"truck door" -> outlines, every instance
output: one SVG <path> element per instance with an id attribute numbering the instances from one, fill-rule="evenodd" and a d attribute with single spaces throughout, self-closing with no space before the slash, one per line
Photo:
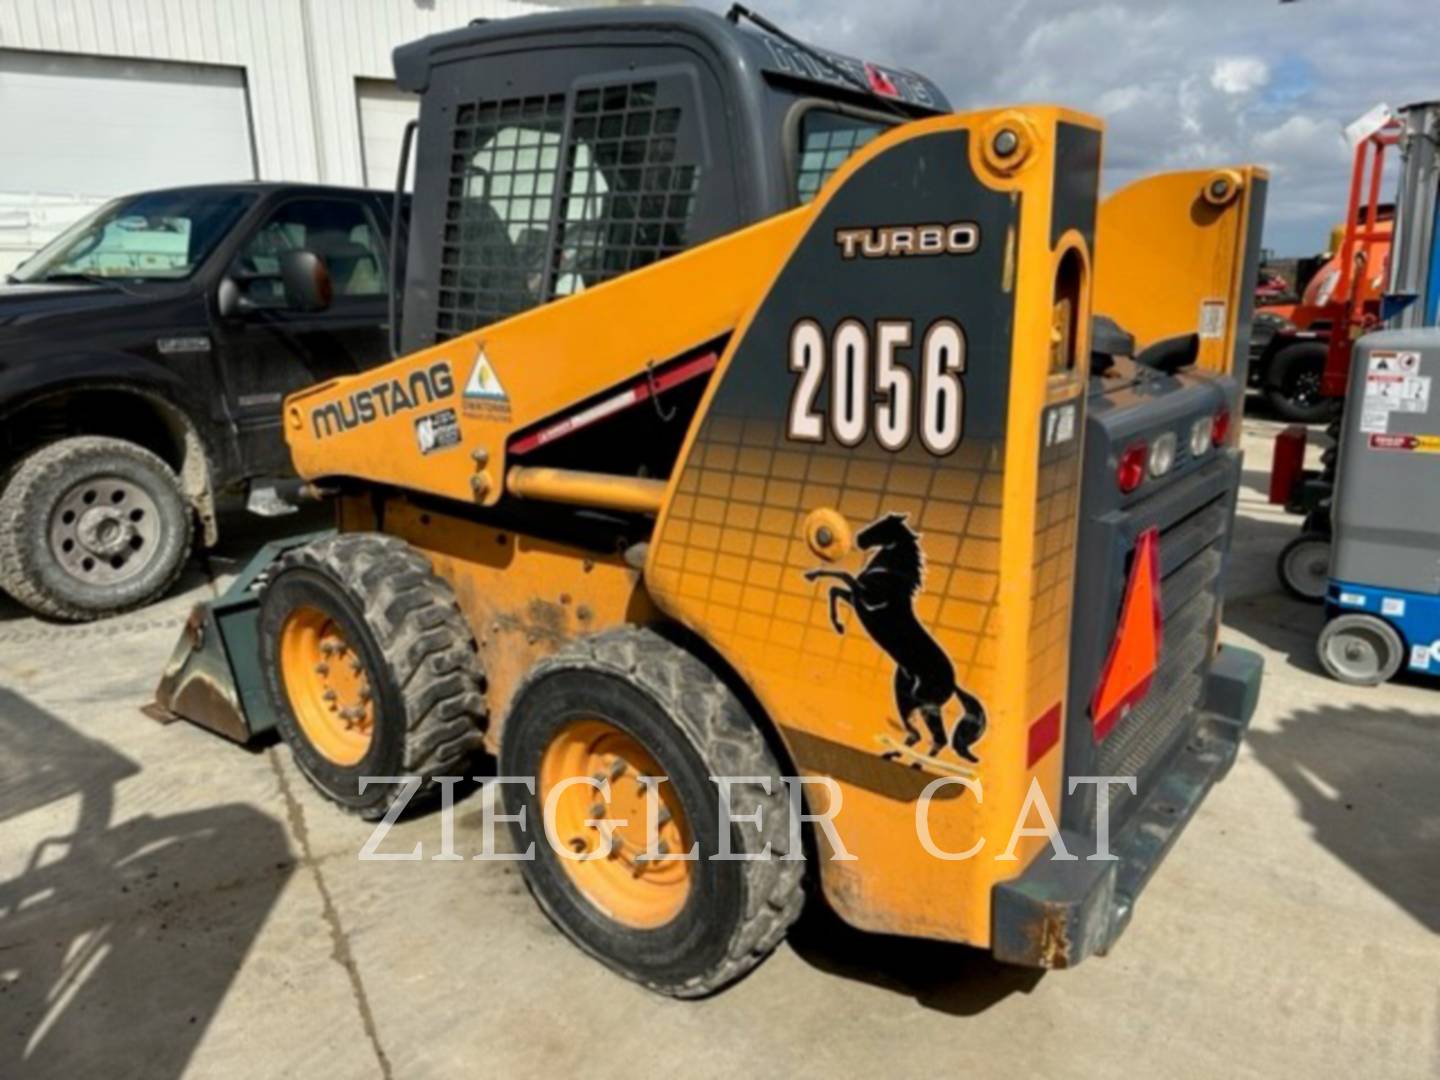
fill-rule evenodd
<path id="1" fill-rule="evenodd" d="M 227 406 L 234 423 L 244 476 L 288 474 L 291 464 L 281 428 L 281 404 L 285 395 L 311 385 L 373 366 L 388 360 L 387 264 L 382 223 L 362 196 L 305 196 L 289 199 L 277 205 L 241 243 L 227 273 L 249 303 L 244 314 L 222 321 L 215 334 Z M 280 275 L 280 256 L 287 250 L 307 249 L 324 260 L 333 284 L 333 303 L 322 312 L 298 312 L 287 305 Z"/>

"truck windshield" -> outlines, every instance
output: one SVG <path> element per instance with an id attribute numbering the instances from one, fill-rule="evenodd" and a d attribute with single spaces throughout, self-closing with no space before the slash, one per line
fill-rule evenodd
<path id="1" fill-rule="evenodd" d="M 111 201 L 76 223 L 12 273 L 11 280 L 23 283 L 74 280 L 173 280 L 188 277 L 257 198 L 253 193 L 193 189 L 142 194 Z"/>
<path id="2" fill-rule="evenodd" d="M 850 156 L 892 125 L 887 121 L 824 108 L 808 108 L 802 115 L 799 128 L 799 144 L 795 160 L 795 180 L 799 204 L 809 203 L 829 178 Z"/>

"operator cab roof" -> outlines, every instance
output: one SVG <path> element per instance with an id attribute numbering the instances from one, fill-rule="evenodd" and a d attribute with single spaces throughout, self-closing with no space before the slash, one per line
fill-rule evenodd
<path id="1" fill-rule="evenodd" d="M 859 60 L 807 45 L 826 59 L 825 64 L 807 51 L 744 23 L 738 24 L 711 12 L 675 7 L 623 7 L 545 13 L 491 21 L 478 21 L 464 28 L 431 36 L 396 48 L 393 57 L 398 86 L 418 94 L 427 89 L 432 68 L 457 59 L 495 51 L 497 46 L 514 48 L 579 47 L 595 44 L 596 39 L 634 37 L 647 34 L 672 39 L 686 36 L 708 47 L 736 78 L 753 80 L 757 74 L 772 84 L 851 98 L 862 103 L 875 101 L 828 65 L 839 66 L 879 96 L 890 100 L 916 116 L 949 112 L 951 106 L 937 85 L 914 71 Z"/>

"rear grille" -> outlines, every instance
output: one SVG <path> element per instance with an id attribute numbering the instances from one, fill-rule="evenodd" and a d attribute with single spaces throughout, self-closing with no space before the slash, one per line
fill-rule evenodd
<path id="1" fill-rule="evenodd" d="M 1212 643 L 1218 608 L 1218 588 L 1228 516 L 1228 498 L 1221 495 L 1178 521 L 1161 528 L 1159 545 L 1163 628 L 1161 657 L 1149 695 L 1120 721 L 1098 748 L 1098 766 L 1100 775 L 1139 777 L 1166 755 L 1193 717 L 1202 695 L 1206 663 Z M 1133 551 L 1126 565 L 1127 578 Z"/>

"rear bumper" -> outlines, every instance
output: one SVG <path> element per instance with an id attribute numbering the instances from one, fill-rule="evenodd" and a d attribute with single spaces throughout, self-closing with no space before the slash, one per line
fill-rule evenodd
<path id="1" fill-rule="evenodd" d="M 1220 650 L 1208 676 L 1202 706 L 1191 735 L 1167 769 L 1110 839 L 1111 861 L 1086 859 L 1095 849 L 1095 838 L 1061 833 L 1070 854 L 1079 856 L 1072 862 L 1039 856 L 1021 876 L 996 886 L 992 896 L 992 951 L 1001 961 L 1030 967 L 1061 968 L 1073 966 L 1091 954 L 1104 955 L 1128 924 L 1136 899 L 1213 786 L 1229 771 L 1258 700 L 1263 661 L 1258 654 L 1226 645 Z"/>

